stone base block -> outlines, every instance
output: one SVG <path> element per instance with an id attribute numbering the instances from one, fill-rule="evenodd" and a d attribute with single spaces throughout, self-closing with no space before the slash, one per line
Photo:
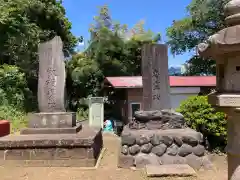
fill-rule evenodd
<path id="1" fill-rule="evenodd" d="M 103 144 L 102 134 L 101 129 L 92 128 L 84 126 L 82 130 L 76 134 L 44 134 L 22 135 L 11 135 L 0 138 L 0 164 L 4 164 L 8 165 L 14 162 L 16 166 L 20 165 L 39 166 L 72 166 L 87 167 L 91 167 L 95 166 L 95 164 L 101 151 Z"/>
<path id="2" fill-rule="evenodd" d="M 29 122 L 28 127 L 31 128 L 67 128 L 76 126 L 76 113 L 72 112 L 51 112 L 45 113 L 47 112 L 42 112 L 40 113 L 29 114 L 28 116 Z"/>
<path id="3" fill-rule="evenodd" d="M 160 165 L 177 164 L 187 164 L 193 168 L 197 170 L 203 168 L 209 169 L 213 166 L 206 155 L 204 146 L 202 145 L 203 139 L 202 134 L 193 130 L 188 128 L 184 129 L 153 130 L 133 130 L 128 128 L 124 128 L 121 138 L 121 143 L 119 159 L 119 167 L 126 168 L 133 167 L 139 168 L 143 168 L 148 164 L 156 166 Z"/>
<path id="4" fill-rule="evenodd" d="M 229 107 L 232 108 L 240 107 L 240 94 L 232 93 L 223 93 L 215 92 L 208 95 L 208 100 L 209 104 L 211 104 L 215 106 L 229 108 Z"/>
<path id="5" fill-rule="evenodd" d="M 180 165 L 165 165 L 159 166 L 147 165 L 146 168 L 146 173 L 148 177 L 163 177 L 172 176 L 177 177 L 175 176 L 182 177 L 197 176 L 196 172 L 188 165 L 184 164 Z"/>
<path id="6" fill-rule="evenodd" d="M 82 124 L 78 124 L 74 127 L 64 128 L 26 128 L 21 130 L 20 133 L 20 134 L 24 135 L 25 133 L 25 135 L 30 134 L 28 135 L 33 134 L 75 134 L 79 132 L 82 128 Z"/>

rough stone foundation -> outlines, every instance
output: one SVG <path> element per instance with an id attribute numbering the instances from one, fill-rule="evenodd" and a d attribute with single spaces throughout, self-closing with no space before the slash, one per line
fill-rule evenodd
<path id="1" fill-rule="evenodd" d="M 75 134 L 39 134 L 17 135 L 11 135 L 0 138 L 0 165 L 7 165 L 9 164 L 19 166 L 25 165 L 28 166 L 57 166 L 61 167 L 66 166 L 89 167 L 94 167 L 95 165 L 103 145 L 102 133 L 100 127 L 99 129 L 95 129 L 85 126 L 84 126 L 82 130 Z"/>
<path id="2" fill-rule="evenodd" d="M 118 166 L 122 168 L 126 168 L 133 167 L 142 168 L 149 164 L 155 165 L 176 164 L 187 164 L 196 169 L 205 168 L 207 169 L 212 168 L 212 164 L 206 155 L 205 149 L 203 145 L 203 138 L 202 134 L 193 130 L 188 128 L 180 129 L 154 130 L 135 130 L 131 129 L 127 126 L 125 126 L 121 137 L 121 146 L 119 158 L 119 162 Z"/>

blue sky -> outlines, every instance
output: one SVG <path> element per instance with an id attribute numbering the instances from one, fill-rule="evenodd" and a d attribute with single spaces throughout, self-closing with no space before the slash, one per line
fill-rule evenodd
<path id="1" fill-rule="evenodd" d="M 78 36 L 82 36 L 86 39 L 89 39 L 89 31 L 88 33 L 89 26 L 93 21 L 93 17 L 98 14 L 98 7 L 106 4 L 109 6 L 111 14 L 113 20 L 116 20 L 122 24 L 127 24 L 129 28 L 133 26 L 140 20 L 145 20 L 145 28 L 150 29 L 154 32 L 160 32 L 163 38 L 163 42 L 167 40 L 166 33 L 166 28 L 170 26 L 174 20 L 180 19 L 186 15 L 186 7 L 192 0 L 178 0 L 174 1 L 166 0 L 168 1 L 162 0 L 123 0 L 63 0 L 63 4 L 66 9 L 67 16 L 72 23 L 72 31 L 74 35 Z M 173 57 L 169 52 L 169 66 L 175 66 L 180 65 L 190 58 L 192 56 L 188 53 Z"/>

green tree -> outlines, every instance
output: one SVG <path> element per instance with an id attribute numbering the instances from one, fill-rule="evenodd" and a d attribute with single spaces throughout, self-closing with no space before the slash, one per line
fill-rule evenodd
<path id="1" fill-rule="evenodd" d="M 141 75 L 141 51 L 143 44 L 148 43 L 156 43 L 160 41 L 161 41 L 161 34 L 159 33 L 156 34 L 154 33 L 150 30 L 145 30 L 144 27 L 144 23 L 146 23 L 142 20 L 135 24 L 135 25 L 132 29 L 128 30 L 125 34 L 125 45 L 126 51 L 125 62 L 127 65 L 127 67 L 128 75 L 137 76 Z"/>
<path id="2" fill-rule="evenodd" d="M 6 64 L 15 65 L 19 66 L 21 71 L 25 73 L 27 78 L 29 87 L 33 90 L 36 90 L 37 81 L 37 68 L 38 70 L 37 52 L 38 44 L 47 40 L 51 39 L 57 35 L 61 36 L 64 44 L 64 49 L 65 55 L 73 52 L 78 39 L 70 32 L 71 24 L 65 16 L 65 10 L 60 1 L 52 0 L 0 0 L 0 31 L 1 35 L 0 42 L 0 56 L 1 64 Z"/>
<path id="3" fill-rule="evenodd" d="M 33 105 L 31 100 L 32 96 L 31 92 L 27 86 L 27 83 L 26 78 L 24 73 L 20 72 L 19 68 L 15 66 L 10 66 L 5 64 L 5 65 L 0 66 L 0 106 L 4 106 L 6 105 L 13 106 L 16 108 L 23 110 L 27 110 L 32 109 Z"/>
<path id="4" fill-rule="evenodd" d="M 144 28 L 144 21 L 139 21 L 132 29 L 128 29 L 126 25 L 118 23 L 112 23 L 110 12 L 106 6 L 102 6 L 104 7 L 100 8 L 99 15 L 95 17 L 95 21 L 91 27 L 96 27 L 89 30 L 95 32 L 95 36 L 91 39 L 89 48 L 88 48 L 87 52 L 90 58 L 97 62 L 102 72 L 103 76 L 111 76 L 134 75 L 141 75 L 141 48 L 144 43 L 155 43 L 162 39 L 161 38 L 160 34 L 155 34 L 149 30 L 147 32 Z M 101 26 L 98 25 L 101 24 Z"/>
<path id="5" fill-rule="evenodd" d="M 187 66 L 185 74 L 186 75 L 192 76 L 197 75 L 214 75 L 216 73 L 215 62 L 214 60 L 208 59 L 203 59 L 200 57 L 196 55 L 191 58 L 191 59 L 186 62 Z"/>
<path id="6" fill-rule="evenodd" d="M 79 103 L 79 99 L 93 95 L 101 95 L 101 84 L 106 76 L 114 76 L 137 75 L 141 75 L 141 48 L 143 43 L 151 43 L 156 42 L 162 37 L 158 34 L 156 35 L 150 31 L 146 31 L 144 28 L 144 22 L 141 21 L 135 25 L 132 29 L 128 29 L 126 25 L 118 23 L 112 21 L 109 9 L 104 5 L 99 11 L 99 15 L 95 17 L 90 29 L 90 33 L 92 34 L 88 47 L 86 51 L 73 56 L 72 60 L 68 62 L 68 77 L 69 88 L 71 85 L 71 93 L 70 102 L 71 106 L 77 108 L 77 104 Z"/>
<path id="7" fill-rule="evenodd" d="M 80 104 L 82 99 L 91 96 L 97 96 L 98 92 L 101 87 L 102 73 L 99 68 L 95 61 L 94 61 L 86 56 L 85 53 L 79 53 L 75 55 L 74 55 L 71 60 L 67 62 L 66 66 L 67 70 L 67 81 L 66 81 L 68 89 L 67 88 L 68 94 L 67 92 L 69 102 L 68 104 L 70 109 L 77 110 Z"/>
<path id="8" fill-rule="evenodd" d="M 110 14 L 109 9 L 107 5 L 104 5 L 99 8 L 99 15 L 94 17 L 95 22 L 96 23 L 92 24 L 92 30 L 96 32 L 102 28 L 105 27 L 109 29 L 111 29 L 113 24 L 112 23 L 112 19 Z"/>
<path id="9" fill-rule="evenodd" d="M 172 53 L 175 55 L 195 50 L 196 46 L 207 38 L 225 27 L 224 20 L 225 19 L 224 12 L 224 5 L 230 0 L 193 0 L 186 8 L 187 12 L 187 16 L 185 18 L 173 22 L 172 26 L 167 29 L 168 43 L 170 47 Z M 190 69 L 187 72 L 191 75 L 202 73 L 207 74 L 215 74 L 214 67 L 215 63 L 212 59 L 204 60 L 195 55 L 193 58 L 188 61 Z M 211 68 L 204 68 L 209 67 Z"/>
<path id="10" fill-rule="evenodd" d="M 91 36 L 90 42 L 91 41 L 97 36 L 99 30 L 103 29 L 101 28 L 106 28 L 110 30 L 111 29 L 113 28 L 112 19 L 110 15 L 109 9 L 107 5 L 102 5 L 104 6 L 99 7 L 99 14 L 98 16 L 94 16 L 94 23 L 90 24 L 90 29 L 89 29 Z"/>

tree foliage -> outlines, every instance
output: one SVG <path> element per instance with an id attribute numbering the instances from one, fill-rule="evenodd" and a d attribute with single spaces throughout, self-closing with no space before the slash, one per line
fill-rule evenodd
<path id="1" fill-rule="evenodd" d="M 11 125 L 12 131 L 16 131 L 20 128 L 26 126 L 26 112 L 37 110 L 36 92 L 37 88 L 37 81 L 38 63 L 37 54 L 38 44 L 51 39 L 56 35 L 61 36 L 64 46 L 64 52 L 66 56 L 74 52 L 74 48 L 78 41 L 78 39 L 71 32 L 71 24 L 65 16 L 65 10 L 60 1 L 54 0 L 0 0 L 0 32 L 1 36 L 0 41 L 0 119 L 5 119 L 11 121 Z"/>
<path id="2" fill-rule="evenodd" d="M 61 4 L 62 3 L 55 0 L 0 0 L 0 32 L 1 36 L 0 41 L 0 56 L 1 64 L 17 65 L 26 75 L 30 86 L 32 90 L 36 89 L 37 69 L 38 69 L 37 52 L 38 44 L 53 38 L 56 35 L 60 35 L 64 43 L 64 50 L 65 54 L 73 52 L 78 39 L 74 37 L 70 30 L 71 30 L 71 24 L 65 16 L 65 10 Z"/>
<path id="3" fill-rule="evenodd" d="M 19 68 L 15 66 L 10 66 L 5 64 L 0 67 L 0 106 L 6 105 L 13 106 L 20 109 L 25 110 L 27 110 L 23 108 L 30 108 L 34 105 L 31 102 L 32 98 L 32 94 L 27 85 L 27 83 L 26 78 L 24 73 L 20 72 Z"/>
<path id="4" fill-rule="evenodd" d="M 185 63 L 186 67 L 186 70 L 185 75 L 191 76 L 195 76 L 195 75 L 199 76 L 204 75 L 214 75 L 216 72 L 215 61 L 210 59 L 203 59 L 200 57 L 196 55 L 189 60 Z"/>
<path id="5" fill-rule="evenodd" d="M 63 41 L 65 55 L 71 54 L 72 58 L 66 62 L 67 72 L 67 87 L 69 104 L 73 110 L 77 110 L 79 103 L 82 98 L 101 95 L 102 83 L 105 76 L 141 75 L 141 46 L 145 43 L 157 43 L 161 38 L 160 34 L 154 34 L 149 30 L 144 30 L 144 21 L 139 21 L 133 28 L 128 28 L 127 25 L 118 23 L 112 20 L 108 6 L 102 6 L 99 10 L 99 14 L 95 17 L 90 29 L 91 36 L 88 49 L 82 53 L 75 53 L 74 48 L 78 40 L 71 32 L 71 24 L 65 16 L 65 10 L 60 1 L 54 0 L 0 0 L 0 32 L 2 35 L 0 39 L 0 55 L 1 65 L 6 64 L 10 69 L 12 65 L 17 68 L 17 73 L 10 76 L 15 78 L 17 84 L 22 82 L 20 78 L 24 75 L 27 84 L 26 88 L 30 89 L 36 96 L 38 66 L 37 51 L 39 43 L 52 39 L 54 36 L 59 35 Z M 12 92 L 12 89 L 8 89 L 3 95 L 9 96 L 7 91 Z M 5 79 L 5 83 L 10 83 L 10 79 Z M 16 89 L 17 95 L 18 85 L 11 88 Z M 12 102 L 8 102 L 13 105 L 17 99 Z M 8 74 L 4 68 L 4 74 Z M 36 100 L 30 100 L 36 104 Z"/>
<path id="6" fill-rule="evenodd" d="M 90 29 L 91 37 L 88 47 L 85 52 L 73 56 L 72 60 L 68 62 L 68 76 L 71 77 L 68 81 L 70 86 L 72 83 L 71 89 L 72 97 L 70 101 L 73 106 L 74 103 L 75 109 L 77 104 L 79 104 L 79 99 L 94 95 L 101 95 L 102 84 L 104 77 L 111 76 L 141 75 L 141 48 L 144 43 L 157 43 L 161 38 L 160 34 L 155 34 L 150 31 L 145 30 L 143 21 L 138 22 L 131 30 L 126 25 L 114 22 L 111 17 L 110 12 L 107 6 L 102 6 L 99 10 L 99 15 L 95 17 Z"/>
<path id="7" fill-rule="evenodd" d="M 191 51 L 194 51 L 197 45 L 218 31 L 225 27 L 224 20 L 225 18 L 224 13 L 224 9 L 223 11 L 224 5 L 230 0 L 193 0 L 186 8 L 187 12 L 187 16 L 180 20 L 174 21 L 171 27 L 167 28 L 168 43 L 171 49 L 171 52 L 176 55 Z M 191 74 L 199 74 L 199 72 L 206 74 L 214 74 L 215 72 L 213 71 L 215 62 L 210 59 L 203 61 L 203 59 L 198 57 L 199 56 L 195 56 L 187 62 L 192 68 L 187 71 Z M 208 66 L 210 68 L 204 68 Z"/>
<path id="8" fill-rule="evenodd" d="M 96 96 L 98 95 L 98 91 L 101 87 L 100 80 L 102 76 L 102 74 L 96 63 L 91 59 L 89 59 L 84 53 L 80 53 L 75 55 L 74 55 L 71 60 L 67 62 L 66 66 L 67 70 L 67 93 L 69 102 L 68 104 L 70 109 L 76 110 L 78 109 L 82 99 L 91 96 Z"/>

